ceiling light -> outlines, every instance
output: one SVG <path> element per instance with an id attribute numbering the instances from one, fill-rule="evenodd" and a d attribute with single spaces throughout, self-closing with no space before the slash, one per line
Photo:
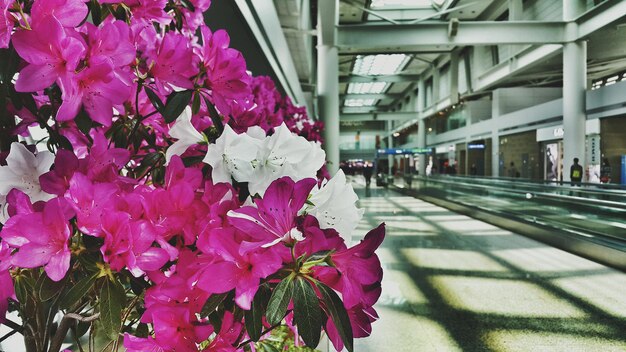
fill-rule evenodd
<path id="1" fill-rule="evenodd" d="M 357 56 L 352 73 L 358 75 L 384 75 L 395 74 L 402 70 L 410 58 L 404 54 L 381 54 L 379 55 L 369 55 L 363 56 L 361 55 Z"/>
<path id="2" fill-rule="evenodd" d="M 344 103 L 344 106 L 349 107 L 355 107 L 372 106 L 376 103 L 376 99 L 346 99 Z"/>
<path id="3" fill-rule="evenodd" d="M 387 7 L 413 7 L 411 8 L 420 7 L 427 7 L 431 6 L 432 0 L 373 0 L 370 7 L 374 8 Z"/>
<path id="4" fill-rule="evenodd" d="M 350 83 L 348 86 L 348 94 L 380 94 L 386 90 L 388 84 L 385 82 L 368 82 L 366 83 Z"/>

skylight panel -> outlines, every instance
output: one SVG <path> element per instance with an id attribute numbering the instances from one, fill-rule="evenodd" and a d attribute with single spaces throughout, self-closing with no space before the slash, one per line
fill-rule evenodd
<path id="1" fill-rule="evenodd" d="M 379 94 L 384 92 L 387 88 L 388 83 L 384 82 L 369 82 L 365 83 L 350 83 L 348 86 L 348 94 Z"/>
<path id="2" fill-rule="evenodd" d="M 432 0 L 372 0 L 371 8 L 394 7 L 409 7 L 413 8 L 418 7 L 430 7 L 432 3 Z"/>
<path id="3" fill-rule="evenodd" d="M 409 59 L 408 55 L 402 54 L 383 54 L 377 55 L 357 56 L 352 73 L 358 75 L 386 75 L 398 73 L 405 66 Z"/>
<path id="4" fill-rule="evenodd" d="M 376 103 L 376 99 L 346 99 L 344 105 L 344 106 L 349 107 L 357 107 L 372 106 Z"/>

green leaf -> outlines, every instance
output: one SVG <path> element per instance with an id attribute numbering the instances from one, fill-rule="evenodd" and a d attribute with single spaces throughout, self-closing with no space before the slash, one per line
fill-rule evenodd
<path id="1" fill-rule="evenodd" d="M 285 315 L 287 310 L 288 305 L 292 298 L 294 285 L 293 284 L 293 276 L 290 275 L 279 283 L 273 291 L 267 307 L 266 316 L 268 322 L 272 325 L 280 323 Z"/>
<path id="2" fill-rule="evenodd" d="M 23 304 L 27 302 L 29 297 L 33 297 L 34 298 L 33 294 L 35 291 L 36 282 L 30 277 L 23 275 L 19 275 L 21 276 L 16 277 L 15 282 L 15 286 L 14 284 L 16 296 L 19 302 Z"/>
<path id="3" fill-rule="evenodd" d="M 147 337 L 150 335 L 148 325 L 144 323 L 139 323 L 135 331 L 134 336 L 139 337 Z"/>
<path id="4" fill-rule="evenodd" d="M 99 26 L 103 19 L 102 16 L 102 9 L 101 7 L 96 0 L 91 0 L 89 5 L 88 5 L 91 12 L 92 18 L 94 25 Z"/>
<path id="5" fill-rule="evenodd" d="M 211 119 L 215 128 L 216 128 L 218 132 L 218 136 L 222 134 L 224 127 L 222 123 L 222 121 L 219 114 L 212 103 L 209 100 L 206 96 L 203 96 L 204 99 Z"/>
<path id="6" fill-rule="evenodd" d="M 331 318 L 347 350 L 351 352 L 353 351 L 353 338 L 352 329 L 348 314 L 341 300 L 335 291 L 321 282 L 317 282 L 316 284 L 320 292 L 327 311 Z"/>
<path id="7" fill-rule="evenodd" d="M 207 300 L 204 305 L 199 315 L 203 318 L 208 316 L 216 310 L 223 300 L 227 297 L 228 293 L 227 291 L 226 293 L 216 294 L 211 295 Z"/>
<path id="8" fill-rule="evenodd" d="M 298 277 L 295 281 L 294 296 L 294 322 L 298 328 L 298 332 L 307 346 L 311 348 L 316 348 L 319 342 L 322 324 L 322 315 L 320 309 L 318 298 L 310 282 L 302 277 Z"/>
<path id="9" fill-rule="evenodd" d="M 307 262 L 316 261 L 321 261 L 326 259 L 332 252 L 331 250 L 321 250 L 323 251 L 319 251 L 311 255 L 307 260 Z"/>
<path id="10" fill-rule="evenodd" d="M 181 3 L 188 9 L 192 12 L 195 12 L 195 7 L 191 1 L 187 0 L 181 0 Z"/>
<path id="11" fill-rule="evenodd" d="M 62 290 L 65 285 L 66 278 L 56 282 L 52 280 L 43 272 L 38 279 L 36 287 L 36 291 L 40 300 L 44 302 L 49 300 L 57 296 Z"/>
<path id="12" fill-rule="evenodd" d="M 88 115 L 84 109 L 81 109 L 78 114 L 74 120 L 78 128 L 84 134 L 89 136 L 89 132 L 93 125 L 91 120 Z"/>
<path id="13" fill-rule="evenodd" d="M 246 329 L 251 339 L 256 342 L 260 339 L 263 327 L 263 323 L 262 318 L 268 303 L 270 297 L 269 290 L 264 286 L 260 286 L 251 305 L 251 309 L 244 312 Z"/>
<path id="14" fill-rule="evenodd" d="M 99 298 L 100 298 L 99 308 L 100 314 L 100 321 L 102 325 L 104 335 L 113 340 L 117 340 L 121 329 L 122 322 L 121 320 L 122 310 L 125 304 L 125 296 L 124 289 L 118 281 L 112 282 L 107 278 L 105 278 L 104 283 L 101 289 Z"/>
<path id="15" fill-rule="evenodd" d="M 167 102 L 162 113 L 166 123 L 170 123 L 174 121 L 184 110 L 188 105 L 192 95 L 192 90 L 184 90 L 186 91 L 176 92 L 172 93 L 168 98 Z"/>
<path id="16" fill-rule="evenodd" d="M 145 86 L 144 85 L 144 89 L 145 91 L 147 96 L 152 104 L 156 109 L 159 113 L 162 113 L 165 107 L 165 106 L 162 101 L 156 93 L 151 89 Z"/>
<path id="17" fill-rule="evenodd" d="M 79 338 L 85 335 L 91 326 L 91 322 L 78 322 L 76 326 L 73 331 L 74 337 Z"/>
<path id="18" fill-rule="evenodd" d="M 192 108 L 192 114 L 194 114 L 194 115 L 198 113 L 200 109 L 200 104 L 201 102 L 200 95 L 201 94 L 196 92 L 193 97 Z"/>
<path id="19" fill-rule="evenodd" d="M 96 279 L 96 274 L 91 276 L 85 277 L 80 280 L 74 285 L 70 289 L 60 300 L 60 307 L 63 309 L 68 309 L 81 300 L 92 287 Z"/>
<path id="20" fill-rule="evenodd" d="M 263 351 L 268 352 L 280 352 L 280 350 L 273 345 L 269 343 L 262 343 L 261 346 L 263 350 Z"/>

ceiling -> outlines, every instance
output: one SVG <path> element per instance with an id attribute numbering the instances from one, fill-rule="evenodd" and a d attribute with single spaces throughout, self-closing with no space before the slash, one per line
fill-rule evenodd
<path id="1" fill-rule="evenodd" d="M 339 104 L 342 112 L 357 110 L 360 105 L 370 110 L 382 112 L 394 110 L 407 94 L 416 91 L 417 77 L 432 69 L 448 62 L 452 51 L 467 50 L 461 45 L 421 45 L 410 49 L 391 46 L 372 49 L 341 47 L 339 54 Z M 562 9 L 549 13 L 530 13 L 525 9 L 530 4 L 546 0 L 525 0 L 521 3 L 524 8 L 523 14 L 516 15 L 509 11 L 509 0 L 338 0 L 338 29 L 368 26 L 389 26 L 395 24 L 449 24 L 457 19 L 465 23 L 476 21 L 507 21 L 509 16 L 518 16 L 517 20 L 550 21 L 561 21 Z M 315 95 L 316 77 L 316 47 L 317 2 L 330 0 L 273 0 L 298 76 L 303 91 Z M 588 75 L 590 80 L 596 80 L 614 73 L 626 71 L 626 46 L 614 44 L 626 42 L 626 27 L 621 20 L 594 33 L 588 39 Z M 489 89 L 514 86 L 562 86 L 562 56 L 557 52 L 521 70 L 517 70 L 491 85 Z M 390 56 L 389 60 L 395 65 L 386 64 L 387 71 L 381 76 L 374 65 L 367 66 L 371 69 L 359 69 L 366 60 L 369 64 L 379 54 L 404 54 L 402 61 Z M 618 2 L 615 0 L 586 0 L 588 9 L 605 2 Z M 561 0 L 550 0 L 545 4 L 559 5 Z M 388 6 L 380 7 L 386 2 Z"/>

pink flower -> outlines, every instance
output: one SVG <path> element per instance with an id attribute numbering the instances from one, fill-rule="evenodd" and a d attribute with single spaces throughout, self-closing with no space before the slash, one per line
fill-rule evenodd
<path id="1" fill-rule="evenodd" d="M 210 325 L 198 325 L 194 324 L 196 319 L 191 314 L 189 310 L 185 307 L 169 306 L 162 305 L 152 310 L 152 317 L 155 339 L 158 345 L 167 350 L 181 352 L 197 352 L 196 343 L 200 343 L 208 338 L 213 329 Z"/>
<path id="2" fill-rule="evenodd" d="M 77 225 L 80 230 L 89 235 L 98 237 L 102 235 L 101 222 L 101 217 L 103 213 L 111 210 L 106 208 L 110 206 L 112 198 L 119 190 L 116 186 L 110 183 L 98 183 L 94 184 L 87 176 L 77 172 L 73 176 L 69 182 L 69 188 L 66 197 L 70 204 L 76 212 L 77 216 Z"/>
<path id="3" fill-rule="evenodd" d="M 61 280 L 69 269 L 70 259 L 70 252 L 68 246 L 68 241 L 71 234 L 71 228 L 67 220 L 73 217 L 73 213 L 63 198 L 54 198 L 46 203 L 42 212 L 35 212 L 28 214 L 20 214 L 13 216 L 9 219 L 0 233 L 0 237 L 10 246 L 19 250 L 12 257 L 11 263 L 16 266 L 26 268 L 34 268 L 43 266 L 50 279 L 57 281 Z"/>
<path id="4" fill-rule="evenodd" d="M 333 276 L 332 269 L 328 268 L 329 272 L 320 279 L 342 293 L 343 300 L 346 307 L 351 307 L 360 303 L 371 305 L 368 301 L 365 293 L 369 286 L 379 284 L 382 279 L 383 272 L 378 257 L 374 251 L 379 247 L 383 240 L 385 235 L 385 227 L 384 222 L 375 229 L 371 230 L 359 244 L 351 248 L 338 251 L 331 255 L 332 262 L 334 263 L 338 273 Z"/>
<path id="5" fill-rule="evenodd" d="M 9 270 L 11 266 L 11 249 L 6 242 L 2 241 L 0 244 L 0 323 L 4 323 L 6 314 L 8 308 L 9 298 L 17 300 L 14 289 L 14 285 Z"/>
<path id="6" fill-rule="evenodd" d="M 205 84 L 208 88 L 210 97 L 212 102 L 223 115 L 228 115 L 231 111 L 231 105 L 236 104 L 244 104 L 250 93 L 250 88 L 248 84 L 250 78 L 246 71 L 246 66 L 244 58 L 239 51 L 228 47 L 230 40 L 228 35 L 225 31 L 221 30 L 212 33 L 206 26 L 202 26 L 201 29 L 203 41 L 203 45 L 200 49 L 201 65 L 206 73 L 206 77 Z"/>
<path id="7" fill-rule="evenodd" d="M 272 182 L 266 191 L 262 199 L 255 199 L 256 207 L 250 206 L 243 207 L 237 210 L 230 211 L 228 215 L 229 221 L 232 225 L 248 235 L 257 246 L 268 247 L 282 241 L 290 242 L 303 240 L 302 234 L 296 227 L 296 221 L 297 214 L 306 201 L 311 190 L 316 184 L 316 180 L 308 178 L 297 182 L 288 177 L 283 177 Z"/>
<path id="8" fill-rule="evenodd" d="M 79 161 L 79 170 L 90 178 L 93 182 L 114 182 L 120 180 L 119 170 L 129 162 L 130 158 L 130 152 L 125 149 L 111 147 L 109 142 L 105 136 L 103 130 L 92 130 L 91 135 L 93 142 L 87 157 Z"/>
<path id="9" fill-rule="evenodd" d="M 15 85 L 16 90 L 22 92 L 33 92 L 42 90 L 57 82 L 62 86 L 67 77 L 73 73 L 85 52 L 85 43 L 73 36 L 67 36 L 60 22 L 54 16 L 45 16 L 36 23 L 31 30 L 18 30 L 13 36 L 13 44 L 19 56 L 30 64 L 21 70 Z"/>
<path id="10" fill-rule="evenodd" d="M 235 288 L 235 301 L 242 309 L 249 310 L 254 296 L 258 289 L 261 279 L 273 274 L 282 267 L 282 259 L 271 249 L 266 249 L 240 254 L 240 244 L 235 241 L 235 232 L 233 228 L 214 229 L 209 239 L 209 245 L 198 249 L 206 253 L 213 254 L 222 259 L 206 266 L 198 281 L 198 287 L 209 293 L 225 293 Z"/>
<path id="11" fill-rule="evenodd" d="M 61 149 L 57 151 L 54 162 L 54 168 L 50 171 L 40 176 L 39 179 L 42 190 L 50 194 L 53 194 L 59 196 L 63 196 L 70 186 L 70 180 L 74 174 L 78 167 L 78 158 L 70 151 Z"/>
<path id="12" fill-rule="evenodd" d="M 205 350 L 208 352 L 233 352 L 240 351 L 233 346 L 236 344 L 243 328 L 243 324 L 235 319 L 234 315 L 230 311 L 225 311 L 222 319 L 222 323 L 220 331 L 212 342 Z"/>
<path id="13" fill-rule="evenodd" d="M 193 63 L 194 59 L 193 51 L 189 43 L 189 39 L 180 34 L 172 32 L 167 32 L 162 41 L 155 58 L 150 73 L 155 79 L 159 91 L 164 94 L 171 92 L 173 88 L 172 86 L 189 89 L 194 88 L 190 78 L 198 73 Z"/>
<path id="14" fill-rule="evenodd" d="M 84 0 L 38 0 L 33 3 L 31 14 L 33 21 L 33 25 L 37 25 L 40 20 L 53 16 L 60 22 L 63 27 L 75 27 L 84 21 L 88 13 L 88 8 Z"/>
<path id="15" fill-rule="evenodd" d="M 12 6 L 15 0 L 0 0 L 0 49 L 4 48 L 8 48 L 11 37 L 12 32 L 14 27 L 15 19 L 12 14 L 8 11 Z"/>
<path id="16" fill-rule="evenodd" d="M 70 78 L 64 86 L 63 102 L 60 107 L 57 116 L 57 121 L 64 121 L 73 120 L 76 116 L 82 104 L 91 119 L 107 127 L 111 125 L 113 113 L 113 105 L 117 104 L 121 104 L 128 100 L 130 96 L 130 87 L 117 76 L 115 74 L 113 65 L 110 59 L 100 56 L 96 56 L 90 60 L 89 66 Z"/>
<path id="17" fill-rule="evenodd" d="M 144 338 L 136 337 L 125 332 L 123 345 L 127 352 L 165 352 L 166 350 L 160 347 L 157 343 L 153 337 Z"/>
<path id="18" fill-rule="evenodd" d="M 122 3 L 130 8 L 134 19 L 141 20 L 148 22 L 158 22 L 162 24 L 168 24 L 171 20 L 171 19 L 164 10 L 167 4 L 167 0 L 100 0 L 99 3 L 110 3 L 114 4 L 118 3 Z"/>
<path id="19" fill-rule="evenodd" d="M 98 27 L 90 23 L 85 23 L 84 27 L 88 34 L 88 55 L 90 59 L 99 56 L 109 58 L 113 66 L 117 68 L 131 64 L 135 58 L 136 54 L 136 50 L 134 46 L 130 41 L 130 28 L 125 22 L 116 20 L 117 21 L 106 21 Z"/>
<path id="20" fill-rule="evenodd" d="M 348 316 L 352 327 L 353 338 L 361 338 L 369 336 L 372 330 L 371 324 L 379 318 L 373 307 L 365 307 L 360 304 L 358 305 L 347 309 Z M 329 318 L 326 323 L 325 329 L 333 345 L 337 351 L 342 351 L 344 346 L 343 342 L 332 320 Z"/>

